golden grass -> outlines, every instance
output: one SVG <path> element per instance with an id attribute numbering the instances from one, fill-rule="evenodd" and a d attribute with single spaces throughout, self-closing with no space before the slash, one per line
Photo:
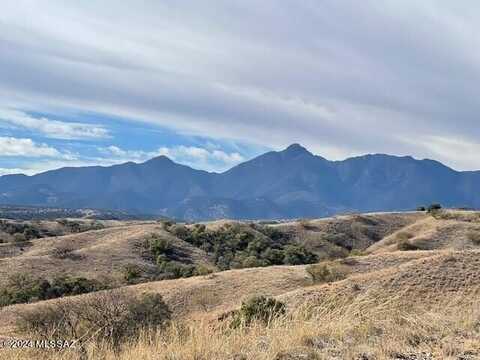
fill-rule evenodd
<path id="1" fill-rule="evenodd" d="M 304 307 L 297 311 L 266 326 L 255 324 L 251 327 L 232 330 L 225 324 L 213 326 L 211 322 L 200 320 L 188 323 L 176 323 L 163 332 L 145 331 L 138 339 L 126 344 L 118 351 L 114 351 L 104 344 L 87 343 L 82 351 L 69 349 L 59 353 L 52 350 L 0 350 L 0 359 L 60 359 L 69 360 L 92 359 L 119 360 L 188 359 L 194 360 L 257 359 L 261 360 L 322 359 L 387 359 L 416 354 L 412 359 L 460 359 L 476 359 L 480 354 L 480 304 L 467 302 L 460 298 L 433 307 L 396 307 L 391 304 L 377 304 L 366 302 L 361 306 L 349 304 L 337 298 L 331 298 L 315 308 Z"/>
<path id="2" fill-rule="evenodd" d="M 118 285 L 123 283 L 123 275 L 125 266 L 132 264 L 148 269 L 155 266 L 143 258 L 139 246 L 146 238 L 154 234 L 170 240 L 192 263 L 209 266 L 210 262 L 205 252 L 173 236 L 164 230 L 160 224 L 152 223 L 135 223 L 76 234 L 34 240 L 20 252 L 18 246 L 7 255 L 0 259 L 0 284 L 6 280 L 9 274 L 21 272 L 27 270 L 31 273 L 46 278 L 67 274 L 89 278 L 101 279 L 106 278 Z M 66 246 L 82 261 L 73 261 L 69 259 L 60 259 L 54 255 L 58 249 Z"/>

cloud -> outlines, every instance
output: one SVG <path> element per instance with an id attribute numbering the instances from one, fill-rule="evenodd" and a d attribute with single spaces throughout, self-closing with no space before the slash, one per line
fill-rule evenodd
<path id="1" fill-rule="evenodd" d="M 50 119 L 43 117 L 35 118 L 21 111 L 0 109 L 0 122 L 2 121 L 13 125 L 22 127 L 33 131 L 37 131 L 50 138 L 61 139 L 97 139 L 109 137 L 108 131 L 103 127 L 96 125 L 72 122 L 64 122 Z"/>
<path id="2" fill-rule="evenodd" d="M 116 146 L 111 146 L 99 149 L 103 154 L 117 160 L 120 159 L 124 162 L 129 161 L 141 162 L 157 156 L 166 156 L 176 162 L 190 166 L 194 168 L 210 171 L 223 171 L 245 160 L 243 156 L 237 152 L 228 153 L 217 149 L 209 149 L 192 146 L 185 146 L 181 145 L 172 147 L 161 147 L 154 151 L 126 150 L 120 148 Z"/>
<path id="3" fill-rule="evenodd" d="M 55 158 L 64 157 L 58 150 L 45 144 L 40 144 L 36 143 L 30 139 L 24 138 L 0 137 L 0 157 L 51 157 Z"/>
<path id="4" fill-rule="evenodd" d="M 476 2 L 402 1 L 311 1 L 297 2 L 257 1 L 196 3 L 145 1 L 136 8 L 113 1 L 64 3 L 59 1 L 25 1 L 25 6 L 3 5 L 0 17 L 0 66 L 2 73 L 0 96 L 15 108 L 91 111 L 167 126 L 179 132 L 279 148 L 297 141 L 323 156 L 334 159 L 365 153 L 381 152 L 428 157 L 439 156 L 450 165 L 464 169 L 480 168 L 480 157 L 467 157 L 453 148 L 445 151 L 408 140 L 422 138 L 460 139 L 472 151 L 479 143 L 478 114 L 480 110 L 477 87 L 480 79 L 480 54 L 474 44 L 480 28 L 480 9 Z M 182 156 L 201 159 L 202 151 L 183 151 Z M 208 160 L 216 156 L 211 151 Z"/>
<path id="5" fill-rule="evenodd" d="M 12 174 L 27 174 L 29 173 L 29 169 L 17 168 L 0 168 L 0 176 Z"/>

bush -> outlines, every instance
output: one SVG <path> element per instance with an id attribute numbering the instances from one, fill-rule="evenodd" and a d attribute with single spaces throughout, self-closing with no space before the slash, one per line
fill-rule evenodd
<path id="1" fill-rule="evenodd" d="M 66 276 L 54 278 L 53 280 L 49 280 L 40 278 L 35 278 L 26 274 L 16 274 L 9 277 L 5 286 L 0 291 L 0 307 L 15 304 L 32 302 L 57 298 L 67 296 L 77 295 L 106 289 L 107 287 L 94 280 L 87 279 L 82 277 L 70 277 Z"/>
<path id="2" fill-rule="evenodd" d="M 284 264 L 291 265 L 309 264 L 318 261 L 317 256 L 313 253 L 307 250 L 304 246 L 300 245 L 287 245 L 284 249 Z"/>
<path id="3" fill-rule="evenodd" d="M 152 235 L 151 239 L 148 241 L 148 245 L 150 250 L 156 259 L 159 255 L 168 254 L 172 252 L 173 248 L 169 240 L 164 238 L 162 238 L 156 235 Z"/>
<path id="4" fill-rule="evenodd" d="M 208 230 L 204 224 L 197 224 L 189 228 L 182 225 L 174 225 L 168 230 L 174 235 L 211 254 L 216 266 L 222 270 L 227 270 L 233 268 L 254 267 L 287 264 L 304 264 L 316 262 L 318 257 L 303 246 L 292 242 L 290 235 L 272 227 L 255 224 L 244 226 L 240 224 L 227 224 L 216 230 Z M 162 257 L 161 262 L 166 259 Z"/>
<path id="5" fill-rule="evenodd" d="M 17 327 L 19 331 L 33 337 L 75 339 L 89 339 L 93 338 L 98 341 L 106 341 L 114 346 L 118 346 L 123 342 L 137 337 L 142 329 L 156 329 L 166 327 L 171 317 L 171 313 L 160 294 L 143 294 L 138 296 L 123 289 L 99 293 L 88 297 L 38 306 L 32 309 L 24 310 L 18 314 Z"/>
<path id="6" fill-rule="evenodd" d="M 234 313 L 234 317 L 231 326 L 235 328 L 241 326 L 248 326 L 255 321 L 259 321 L 267 325 L 274 319 L 285 314 L 286 312 L 286 308 L 285 304 L 273 298 L 262 296 L 256 296 L 243 303 L 242 304 L 240 309 Z"/>
<path id="7" fill-rule="evenodd" d="M 159 269 L 166 277 L 171 279 L 180 278 L 184 277 L 184 278 L 193 276 L 197 275 L 195 266 L 190 264 L 184 264 L 174 261 L 163 261 L 158 264 Z"/>
<path id="8" fill-rule="evenodd" d="M 421 212 L 423 212 L 427 210 L 425 206 L 420 206 L 416 208 L 416 211 Z"/>
<path id="9" fill-rule="evenodd" d="M 27 240 L 24 234 L 22 233 L 15 233 L 13 236 L 13 240 L 15 243 L 19 243 L 26 242 Z"/>
<path id="10" fill-rule="evenodd" d="M 143 272 L 141 268 L 138 265 L 134 264 L 129 264 L 124 267 L 123 274 L 124 279 L 128 284 L 132 284 L 137 283 Z"/>
<path id="11" fill-rule="evenodd" d="M 417 245 L 416 245 L 409 241 L 405 239 L 403 239 L 397 244 L 397 248 L 402 251 L 411 251 L 420 250 L 421 248 Z"/>
<path id="12" fill-rule="evenodd" d="M 62 246 L 64 247 L 58 247 L 53 250 L 51 255 L 53 258 L 62 259 L 79 260 L 83 257 L 79 254 L 75 254 L 73 248 Z"/>
<path id="13" fill-rule="evenodd" d="M 428 212 L 430 213 L 433 213 L 437 211 L 442 209 L 442 208 L 441 204 L 435 203 L 431 204 L 428 208 Z"/>
<path id="14" fill-rule="evenodd" d="M 314 283 L 329 283 L 342 280 L 346 278 L 348 274 L 349 270 L 348 268 L 339 264 L 331 263 L 330 264 L 324 263 L 310 265 L 306 269 L 307 273 L 310 275 Z"/>
<path id="15" fill-rule="evenodd" d="M 175 224 L 169 228 L 169 231 L 175 236 L 183 240 L 187 240 L 190 234 L 190 232 L 186 226 L 178 224 Z"/>
<path id="16" fill-rule="evenodd" d="M 401 242 L 405 242 L 409 240 L 415 236 L 412 233 L 403 231 L 398 233 L 397 232 L 396 237 L 397 241 Z"/>

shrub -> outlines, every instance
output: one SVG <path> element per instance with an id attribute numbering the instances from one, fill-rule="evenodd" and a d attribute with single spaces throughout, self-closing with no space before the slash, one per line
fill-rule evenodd
<path id="1" fill-rule="evenodd" d="M 81 277 L 70 277 L 66 276 L 54 278 L 53 280 L 49 280 L 40 278 L 35 278 L 26 274 L 16 274 L 9 277 L 5 286 L 0 291 L 0 307 L 15 304 L 46 300 L 66 296 L 77 295 L 102 290 L 108 288 L 97 281 L 88 279 Z"/>
<path id="2" fill-rule="evenodd" d="M 286 312 L 286 308 L 285 304 L 271 297 L 259 296 L 255 296 L 242 303 L 241 308 L 235 312 L 234 317 L 232 321 L 231 326 L 235 328 L 241 326 L 248 326 L 255 321 L 259 321 L 267 325 L 274 319 L 285 314 Z"/>
<path id="3" fill-rule="evenodd" d="M 227 270 L 232 268 L 253 267 L 287 264 L 305 264 L 317 261 L 317 256 L 302 245 L 293 243 L 290 235 L 272 227 L 253 224 L 246 226 L 239 224 L 227 224 L 216 230 L 207 229 L 204 224 L 197 224 L 189 228 L 182 225 L 174 225 L 168 230 L 174 235 L 211 254 L 216 266 L 222 270 Z M 166 259 L 162 257 L 160 263 Z"/>
<path id="4" fill-rule="evenodd" d="M 15 233 L 13 236 L 13 240 L 15 243 L 19 243 L 26 242 L 27 240 L 24 234 L 22 233 Z"/>
<path id="5" fill-rule="evenodd" d="M 195 271 L 197 276 L 202 276 L 210 274 L 214 272 L 214 271 L 215 270 L 210 267 L 209 266 L 200 264 L 196 266 L 196 270 Z"/>
<path id="6" fill-rule="evenodd" d="M 179 262 L 173 261 L 163 261 L 158 264 L 159 270 L 163 273 L 169 278 L 172 279 L 184 277 L 190 277 L 196 275 L 196 266 L 189 264 L 183 264 Z"/>
<path id="7" fill-rule="evenodd" d="M 307 273 L 310 275 L 314 283 L 329 283 L 342 280 L 346 278 L 348 274 L 349 270 L 348 268 L 339 264 L 331 263 L 330 264 L 324 263 L 320 263 L 311 265 L 306 268 Z"/>
<path id="8" fill-rule="evenodd" d="M 397 248 L 402 251 L 411 251 L 420 250 L 421 248 L 417 245 L 416 245 L 409 241 L 405 239 L 403 239 L 397 244 Z"/>
<path id="9" fill-rule="evenodd" d="M 89 339 L 93 338 L 98 341 L 106 341 L 114 346 L 118 346 L 126 340 L 130 340 L 138 335 L 143 328 L 156 329 L 166 327 L 171 317 L 171 313 L 160 294 L 143 294 L 137 297 L 134 293 L 122 290 L 111 291 L 99 293 L 89 297 L 43 305 L 20 312 L 17 318 L 17 327 L 20 332 L 36 337 L 51 338 L 54 334 L 56 338 L 75 339 Z"/>
<path id="10" fill-rule="evenodd" d="M 169 240 L 164 238 L 162 238 L 156 235 L 152 235 L 151 239 L 149 240 L 148 245 L 150 250 L 156 259 L 159 255 L 165 254 L 168 254 L 172 252 L 173 249 L 171 244 Z"/>
<path id="11" fill-rule="evenodd" d="M 420 206 L 416 208 L 416 211 L 423 212 L 427 210 L 425 206 Z"/>
<path id="12" fill-rule="evenodd" d="M 169 231 L 175 236 L 183 240 L 187 240 L 190 234 L 190 232 L 186 226 L 178 224 L 175 224 L 169 228 Z"/>
<path id="13" fill-rule="evenodd" d="M 134 264 L 129 264 L 124 267 L 123 272 L 123 276 L 125 281 L 129 284 L 131 284 L 136 283 L 141 276 L 143 272 L 142 270 L 138 265 Z"/>
<path id="14" fill-rule="evenodd" d="M 428 208 L 428 212 L 430 213 L 433 213 L 437 211 L 442 209 L 442 208 L 441 204 L 435 203 L 431 204 Z"/>
<path id="15" fill-rule="evenodd" d="M 318 259 L 316 255 L 308 250 L 302 245 L 287 245 L 284 249 L 284 264 L 291 265 L 309 264 L 318 261 Z"/>
<path id="16" fill-rule="evenodd" d="M 76 254 L 74 253 L 74 249 L 69 247 L 58 247 L 53 250 L 51 255 L 53 258 L 62 259 L 79 260 L 83 258 L 80 254 Z"/>
<path id="17" fill-rule="evenodd" d="M 396 239 L 401 242 L 405 242 L 414 237 L 414 235 L 413 234 L 409 232 L 404 232 L 404 231 L 396 234 Z"/>

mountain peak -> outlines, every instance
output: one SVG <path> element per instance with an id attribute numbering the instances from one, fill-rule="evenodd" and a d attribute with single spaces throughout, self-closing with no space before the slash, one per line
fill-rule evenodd
<path id="1" fill-rule="evenodd" d="M 173 163 L 173 161 L 171 159 L 164 155 L 161 155 L 150 159 L 145 162 L 147 163 Z"/>
<path id="2" fill-rule="evenodd" d="M 306 148 L 301 145 L 297 143 L 293 143 L 284 150 L 283 151 L 283 152 L 291 154 L 299 155 L 300 154 L 311 154 Z"/>

